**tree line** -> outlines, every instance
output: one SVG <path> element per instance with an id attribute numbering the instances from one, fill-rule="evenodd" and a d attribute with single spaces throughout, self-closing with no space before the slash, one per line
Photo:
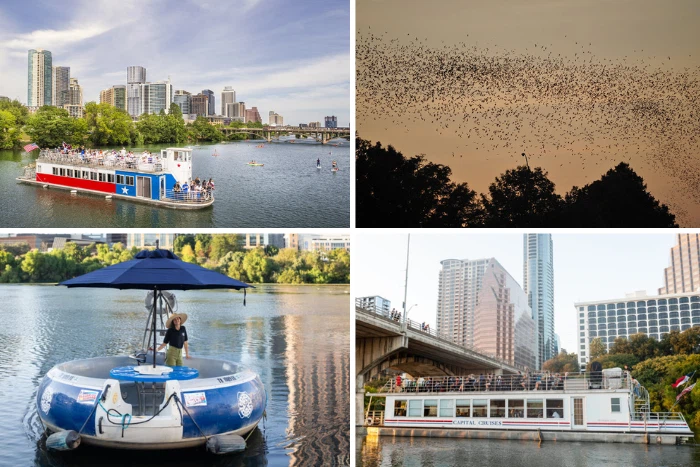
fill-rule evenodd
<path id="1" fill-rule="evenodd" d="M 580 188 L 575 186 L 563 196 L 555 192 L 555 185 L 542 168 L 517 167 L 499 175 L 489 187 L 488 193 L 478 195 L 465 183 L 456 183 L 451 180 L 451 169 L 445 165 L 428 162 L 423 155 L 406 157 L 391 146 L 384 148 L 379 141 L 375 144 L 357 137 L 356 142 L 356 221 L 358 227 L 477 227 L 516 228 L 533 227 L 678 227 L 673 213 L 649 193 L 643 179 L 626 163 L 621 163 L 597 180 Z"/>
<path id="2" fill-rule="evenodd" d="M 180 235 L 175 238 L 175 253 L 184 261 L 196 264 L 246 282 L 257 283 L 302 284 L 347 284 L 350 280 L 350 254 L 344 250 L 334 250 L 327 252 L 298 251 L 294 249 L 279 249 L 273 246 L 261 247 L 246 250 L 241 247 L 241 236 L 233 234 L 219 235 L 198 234 L 194 235 Z M 119 242 L 110 247 L 104 244 L 94 244 L 82 247 L 69 241 L 63 248 L 45 252 L 31 248 L 26 244 L 12 246 L 6 245 L 0 246 L 0 283 L 53 283 L 63 281 L 108 266 L 133 259 L 140 249 L 134 247 L 129 249 Z"/>
<path id="3" fill-rule="evenodd" d="M 158 114 L 143 114 L 136 123 L 125 110 L 117 108 L 105 103 L 87 102 L 83 119 L 70 117 L 68 111 L 62 108 L 50 106 L 42 106 L 33 114 L 29 114 L 27 108 L 16 100 L 10 102 L 0 102 L 0 149 L 16 149 L 22 146 L 23 133 L 33 142 L 43 148 L 59 147 L 63 142 L 76 146 L 98 147 L 103 146 L 139 146 L 145 144 L 197 142 L 216 142 L 226 140 L 241 140 L 253 137 L 247 134 L 232 134 L 227 137 L 217 126 L 211 125 L 205 117 L 198 116 L 194 122 L 185 124 L 180 107 L 172 103 L 167 113 L 163 110 Z M 253 123 L 231 122 L 230 127 L 263 128 L 262 122 Z"/>

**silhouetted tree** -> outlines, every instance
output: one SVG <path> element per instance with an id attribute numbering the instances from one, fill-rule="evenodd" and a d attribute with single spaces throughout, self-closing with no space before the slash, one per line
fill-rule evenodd
<path id="1" fill-rule="evenodd" d="M 575 187 L 566 195 L 564 213 L 566 227 L 678 227 L 675 221 L 675 217 L 669 210 L 668 206 L 660 203 L 649 193 L 643 179 L 633 171 L 627 163 L 621 163 L 616 167 L 608 171 L 601 179 L 581 188 Z"/>
<path id="2" fill-rule="evenodd" d="M 461 227 L 472 226 L 471 220 L 480 218 L 475 192 L 469 189 L 467 183 L 457 184 L 450 181 L 451 171 L 447 166 L 427 162 L 423 156 L 405 157 L 391 146 L 383 148 L 379 142 L 373 145 L 368 141 L 356 138 L 356 219 L 358 227 Z"/>
<path id="3" fill-rule="evenodd" d="M 515 169 L 508 170 L 490 185 L 488 196 L 482 194 L 481 199 L 484 211 L 484 217 L 483 226 L 488 227 L 548 227 L 557 225 L 562 205 L 562 198 L 555 191 L 555 185 L 547 177 L 547 173 L 540 168 L 530 169 L 525 166 L 520 166 Z"/>

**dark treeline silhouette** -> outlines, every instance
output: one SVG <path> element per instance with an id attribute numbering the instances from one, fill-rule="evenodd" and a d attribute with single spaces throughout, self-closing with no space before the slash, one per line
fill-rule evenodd
<path id="1" fill-rule="evenodd" d="M 580 188 L 575 186 L 563 197 L 556 193 L 554 183 L 548 179 L 547 172 L 538 167 L 533 169 L 523 166 L 508 170 L 496 178 L 485 194 L 478 195 L 465 183 L 455 183 L 450 180 L 451 170 L 448 166 L 429 162 L 421 155 L 407 158 L 390 146 L 386 148 L 357 137 L 356 142 L 356 221 L 358 227 L 597 227 L 679 227 L 668 207 L 658 202 L 647 190 L 643 179 L 634 172 L 628 164 L 620 163 L 596 181 Z"/>

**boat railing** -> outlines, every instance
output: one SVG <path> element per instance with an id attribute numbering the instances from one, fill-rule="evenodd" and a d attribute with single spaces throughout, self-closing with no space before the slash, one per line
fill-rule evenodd
<path id="1" fill-rule="evenodd" d="M 42 150 L 36 162 L 43 163 L 50 163 L 82 167 L 97 168 L 101 167 L 157 173 L 167 169 L 167 161 L 155 155 L 147 156 L 139 155 L 131 157 L 111 154 L 93 155 L 86 155 L 75 153 L 65 153 L 57 151 Z"/>
<path id="2" fill-rule="evenodd" d="M 568 374 L 564 373 L 532 373 L 517 375 L 480 375 L 410 378 L 391 378 L 378 392 L 383 393 L 432 393 L 455 392 L 500 392 L 523 391 L 552 391 L 575 392 L 602 390 L 631 390 L 629 373 L 623 371 L 618 376 L 612 376 L 597 372 Z"/>
<path id="3" fill-rule="evenodd" d="M 384 411 L 368 411 L 365 422 L 367 426 L 384 426 Z"/>
<path id="4" fill-rule="evenodd" d="M 201 191 L 186 191 L 188 192 L 170 190 L 166 190 L 165 195 L 161 199 L 177 203 L 186 203 L 190 204 L 195 203 L 207 203 L 215 199 L 212 191 L 203 190 Z"/>
<path id="5" fill-rule="evenodd" d="M 637 421 L 644 420 L 648 422 L 659 422 L 663 423 L 670 422 L 678 422 L 687 423 L 682 413 L 678 412 L 650 412 L 638 411 L 633 413 L 633 420 Z"/>

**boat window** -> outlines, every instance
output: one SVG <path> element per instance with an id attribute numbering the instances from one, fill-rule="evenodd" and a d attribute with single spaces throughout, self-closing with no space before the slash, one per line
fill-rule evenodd
<path id="1" fill-rule="evenodd" d="M 53 167 L 52 170 L 53 175 L 57 175 L 59 174 L 58 169 L 57 167 Z"/>
<path id="2" fill-rule="evenodd" d="M 107 181 L 110 183 L 114 183 L 114 174 L 107 174 Z"/>
<path id="3" fill-rule="evenodd" d="M 439 417 L 454 417 L 454 399 L 445 399 L 440 401 L 439 410 Z"/>
<path id="4" fill-rule="evenodd" d="M 472 417 L 482 417 L 486 418 L 488 416 L 487 411 L 488 411 L 487 400 L 483 399 L 473 399 L 473 408 Z"/>
<path id="5" fill-rule="evenodd" d="M 406 416 L 407 401 L 405 400 L 395 400 L 394 403 L 394 416 Z"/>
<path id="6" fill-rule="evenodd" d="M 73 170 L 71 169 L 67 169 L 67 176 L 72 178 L 73 176 Z"/>
<path id="7" fill-rule="evenodd" d="M 411 400 L 409 401 L 408 412 L 408 416 L 415 417 L 419 417 L 421 416 L 422 408 L 422 400 Z"/>
<path id="8" fill-rule="evenodd" d="M 506 403 L 505 399 L 492 399 L 490 402 L 490 417 L 495 418 L 505 418 L 506 414 Z"/>
<path id="9" fill-rule="evenodd" d="M 66 170 L 65 168 L 60 168 L 60 174 L 61 176 L 65 176 Z"/>
<path id="10" fill-rule="evenodd" d="M 132 176 L 126 176 L 126 185 L 134 186 L 134 177 Z"/>
<path id="11" fill-rule="evenodd" d="M 90 175 L 91 180 L 97 180 L 97 173 L 95 172 L 91 172 Z"/>
<path id="12" fill-rule="evenodd" d="M 543 399 L 527 399 L 527 409 L 526 418 L 543 418 Z"/>
<path id="13" fill-rule="evenodd" d="M 119 184 L 123 184 L 125 183 L 125 179 L 124 175 L 116 175 L 116 183 Z"/>
<path id="14" fill-rule="evenodd" d="M 102 182 L 106 181 L 106 174 L 99 172 L 98 175 L 98 179 L 101 183 Z"/>
<path id="15" fill-rule="evenodd" d="M 611 412 L 615 413 L 618 412 L 618 414 L 621 410 L 620 409 L 620 398 L 611 398 Z"/>
<path id="16" fill-rule="evenodd" d="M 547 399 L 546 402 L 547 410 L 546 415 L 547 413 L 547 418 L 563 418 L 564 414 L 564 403 L 563 399 Z"/>
<path id="17" fill-rule="evenodd" d="M 426 399 L 428 400 L 424 400 L 423 415 L 426 417 L 437 417 L 437 400 L 433 399 Z"/>
<path id="18" fill-rule="evenodd" d="M 82 178 L 86 180 L 90 179 L 89 178 L 89 171 L 83 171 L 82 174 Z"/>
<path id="19" fill-rule="evenodd" d="M 456 399 L 456 417 L 470 417 L 470 405 L 471 399 Z"/>
<path id="20" fill-rule="evenodd" d="M 520 399 L 508 399 L 508 418 L 524 418 L 524 400 Z"/>

